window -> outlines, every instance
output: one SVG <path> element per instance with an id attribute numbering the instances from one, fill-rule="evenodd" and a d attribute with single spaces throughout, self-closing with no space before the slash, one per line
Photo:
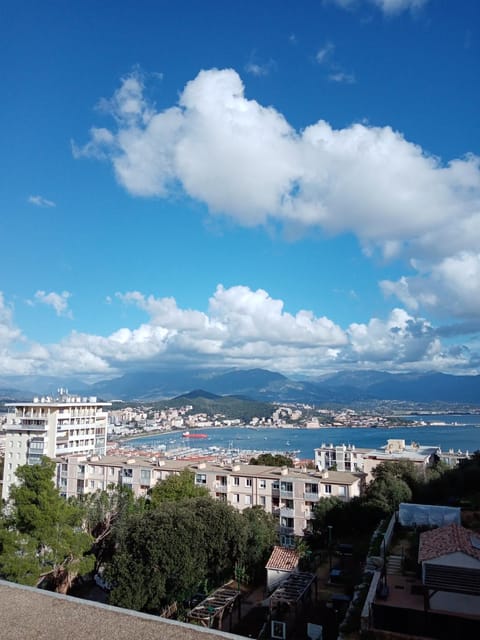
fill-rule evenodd
<path id="1" fill-rule="evenodd" d="M 251 505 L 252 503 L 252 497 L 250 495 L 246 495 L 245 498 L 245 504 L 247 505 Z"/>
<path id="2" fill-rule="evenodd" d="M 133 476 L 133 469 L 129 468 L 124 468 L 122 471 L 122 477 L 125 478 L 132 478 Z"/>
<path id="3" fill-rule="evenodd" d="M 196 474 L 195 479 L 195 484 L 206 485 L 207 480 L 206 479 L 206 474 Z"/>
<path id="4" fill-rule="evenodd" d="M 246 478 L 245 481 L 245 486 L 248 487 L 252 487 L 252 478 Z"/>
<path id="5" fill-rule="evenodd" d="M 140 476 L 141 483 L 150 483 L 151 475 L 151 470 L 149 469 L 141 469 Z"/>
<path id="6" fill-rule="evenodd" d="M 240 482 L 240 481 L 239 477 L 234 477 L 233 482 L 234 486 L 239 486 Z"/>
<path id="7" fill-rule="evenodd" d="M 286 492 L 293 492 L 293 483 L 291 482 L 286 481 L 282 481 L 280 485 L 280 487 L 281 491 Z"/>
<path id="8" fill-rule="evenodd" d="M 92 480 L 90 482 L 90 488 L 94 489 L 95 487 L 95 482 L 96 481 Z"/>
<path id="9" fill-rule="evenodd" d="M 331 494 L 332 492 L 332 488 L 330 484 L 328 484 L 324 486 L 324 492 L 327 494 Z"/>
<path id="10" fill-rule="evenodd" d="M 338 486 L 338 496 L 343 497 L 347 496 L 346 495 L 346 487 L 344 486 Z"/>
<path id="11" fill-rule="evenodd" d="M 240 495 L 238 494 L 233 494 L 232 501 L 234 503 L 239 503 L 240 501 Z"/>
<path id="12" fill-rule="evenodd" d="M 266 480 L 260 480 L 259 483 L 259 488 L 261 489 L 265 489 L 266 487 Z"/>
<path id="13" fill-rule="evenodd" d="M 280 539 L 281 545 L 285 547 L 294 547 L 295 545 L 295 540 L 293 536 L 280 535 Z"/>
<path id="14" fill-rule="evenodd" d="M 266 497 L 264 496 L 260 496 L 260 506 L 265 507 L 266 507 Z"/>

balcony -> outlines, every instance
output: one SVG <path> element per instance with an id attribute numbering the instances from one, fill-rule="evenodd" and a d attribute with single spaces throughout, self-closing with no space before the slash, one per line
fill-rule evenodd
<path id="1" fill-rule="evenodd" d="M 293 508 L 281 507 L 280 508 L 279 512 L 281 517 L 289 518 L 293 518 L 295 514 L 295 512 Z"/>
<path id="2" fill-rule="evenodd" d="M 319 500 L 320 498 L 318 492 L 313 493 L 309 492 L 304 492 L 304 500 L 308 502 L 315 502 Z"/>
<path id="3" fill-rule="evenodd" d="M 293 535 L 294 533 L 294 527 L 290 527 L 282 525 L 280 525 L 279 530 L 279 534 L 282 535 Z"/>
<path id="4" fill-rule="evenodd" d="M 215 483 L 215 487 L 214 488 L 216 492 L 221 493 L 227 493 L 228 489 L 228 485 L 223 483 Z"/>

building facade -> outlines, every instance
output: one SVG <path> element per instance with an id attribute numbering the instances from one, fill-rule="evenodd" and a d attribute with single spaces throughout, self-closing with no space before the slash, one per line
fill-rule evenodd
<path id="1" fill-rule="evenodd" d="M 315 458 L 315 467 L 320 471 L 334 468 L 338 471 L 365 472 L 368 482 L 373 478 L 372 472 L 378 464 L 385 462 L 409 461 L 415 466 L 420 474 L 424 474 L 427 468 L 440 458 L 442 452 L 438 446 L 421 445 L 413 442 L 408 446 L 403 439 L 389 439 L 384 447 L 376 448 L 357 448 L 353 445 L 343 445 L 323 444 L 318 448 L 314 450 Z"/>
<path id="2" fill-rule="evenodd" d="M 2 498 L 8 500 L 11 486 L 16 482 L 15 470 L 21 465 L 38 463 L 43 456 L 53 457 L 71 454 L 90 454 L 104 455 L 106 451 L 108 413 L 103 409 L 111 403 L 98 402 L 95 397 L 82 397 L 69 395 L 62 390 L 58 398 L 45 397 L 34 398 L 32 402 L 19 402 L 7 404 L 10 410 L 4 427 L 5 439 L 5 460 L 2 493 Z"/>
<path id="3" fill-rule="evenodd" d="M 218 463 L 155 459 L 137 457 L 129 458 L 118 456 L 67 456 L 57 459 L 57 484 L 63 496 L 68 497 L 107 489 L 109 485 L 129 486 L 137 497 L 146 495 L 149 489 L 172 474 L 177 474 L 187 467 L 193 472 L 195 485 L 207 488 L 213 498 L 228 503 L 238 510 L 259 506 L 278 520 L 278 527 L 281 543 L 285 546 L 293 545 L 295 537 L 302 535 L 311 528 L 315 503 L 324 498 L 335 497 L 345 501 L 362 494 L 365 474 L 334 471 L 322 472 L 243 464 L 226 465 Z"/>

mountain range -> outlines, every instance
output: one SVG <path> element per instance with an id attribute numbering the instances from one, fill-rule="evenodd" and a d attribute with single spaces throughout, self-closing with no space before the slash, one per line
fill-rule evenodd
<path id="1" fill-rule="evenodd" d="M 86 384 L 77 378 L 62 378 L 23 376 L 0 378 L 0 399 L 30 399 L 35 395 L 56 395 L 59 387 L 68 388 L 71 393 L 83 395 L 93 395 L 106 400 L 155 400 L 169 398 L 187 393 L 193 389 L 201 389 L 216 395 L 235 395 L 262 402 L 301 402 L 319 405 L 346 404 L 360 402 L 397 401 L 427 403 L 439 402 L 469 404 L 480 404 L 480 376 L 457 376 L 440 373 L 407 373 L 397 374 L 370 370 L 364 371 L 344 371 L 297 381 L 279 373 L 261 369 L 227 371 L 205 370 L 142 371 L 129 373 L 117 378 Z"/>

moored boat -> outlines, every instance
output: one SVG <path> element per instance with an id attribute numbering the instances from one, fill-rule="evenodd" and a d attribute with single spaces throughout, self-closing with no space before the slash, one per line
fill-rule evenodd
<path id="1" fill-rule="evenodd" d="M 189 438 L 204 439 L 208 437 L 208 435 L 203 433 L 190 433 L 189 431 L 185 431 L 182 435 L 183 438 Z"/>

